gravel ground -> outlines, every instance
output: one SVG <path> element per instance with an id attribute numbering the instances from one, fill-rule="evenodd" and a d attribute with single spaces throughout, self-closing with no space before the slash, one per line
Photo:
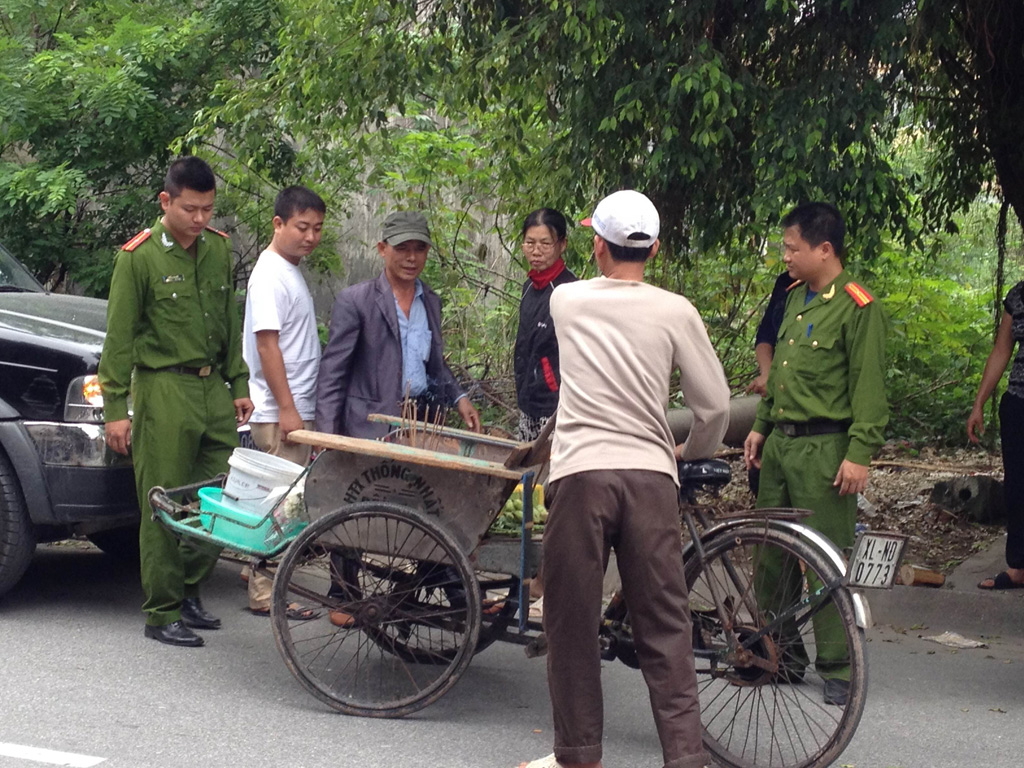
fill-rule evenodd
<path id="1" fill-rule="evenodd" d="M 986 547 L 1004 531 L 1002 525 L 983 525 L 943 509 L 929 500 L 932 489 L 937 482 L 964 475 L 980 474 L 1002 479 L 1000 456 L 977 450 L 913 450 L 901 445 L 887 445 L 876 458 L 860 508 L 859 521 L 873 529 L 896 531 L 910 536 L 904 562 L 947 573 L 976 551 Z M 747 487 L 745 470 L 739 450 L 731 450 L 719 456 L 731 463 L 734 480 L 724 491 L 716 504 L 723 512 L 739 511 L 753 506 L 754 498 Z"/>

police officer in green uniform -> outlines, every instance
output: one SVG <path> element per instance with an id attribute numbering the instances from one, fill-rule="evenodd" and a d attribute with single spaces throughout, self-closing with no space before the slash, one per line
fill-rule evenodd
<path id="1" fill-rule="evenodd" d="M 845 225 L 836 207 L 822 203 L 809 203 L 795 208 L 784 219 L 784 261 L 795 284 L 790 290 L 765 393 L 758 406 L 757 417 L 743 449 L 747 468 L 761 468 L 757 507 L 798 507 L 814 511 L 805 521 L 844 549 L 854 542 L 858 493 L 865 489 L 871 456 L 881 447 L 889 412 L 884 387 L 884 352 L 887 322 L 879 304 L 844 271 L 842 260 Z M 816 652 L 815 669 L 824 681 L 824 702 L 842 706 L 848 701 L 849 657 L 837 610 L 831 604 L 813 617 Z M 779 553 L 763 552 L 754 583 L 760 607 L 770 614 L 772 605 L 785 605 L 800 593 L 801 575 L 798 562 L 784 562 Z M 801 682 L 810 660 L 795 625 L 790 637 L 778 638 L 783 680 Z"/>
<path id="2" fill-rule="evenodd" d="M 254 408 L 248 396 L 248 372 L 243 360 L 239 310 L 234 299 L 230 243 L 225 234 L 208 227 L 215 199 L 215 178 L 209 166 L 197 157 L 184 157 L 171 164 L 159 197 L 164 214 L 151 228 L 137 234 L 117 253 L 109 297 L 107 331 L 98 373 L 103 392 L 107 442 L 111 449 L 126 455 L 131 449 L 142 516 L 140 527 L 141 578 L 145 596 L 146 636 L 176 646 L 201 646 L 204 640 L 189 628 L 218 629 L 221 621 L 204 610 L 199 598 L 199 586 L 216 563 L 219 550 L 179 540 L 151 518 L 148 494 L 153 486 L 176 487 L 209 478 L 227 470 L 227 459 L 238 443 L 237 426 L 246 422 Z M 127 397 L 131 393 L 134 415 L 129 419 Z"/>

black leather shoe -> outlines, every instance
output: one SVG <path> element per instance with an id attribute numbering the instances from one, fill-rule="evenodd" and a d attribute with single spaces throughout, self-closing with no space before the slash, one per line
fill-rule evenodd
<path id="1" fill-rule="evenodd" d="M 826 679 L 824 686 L 824 702 L 829 705 L 846 706 L 849 694 L 849 682 L 844 680 L 834 679 Z"/>
<path id="2" fill-rule="evenodd" d="M 213 630 L 221 628 L 221 620 L 205 611 L 199 598 L 186 598 L 182 601 L 181 608 L 181 618 L 185 625 L 192 628 Z"/>
<path id="3" fill-rule="evenodd" d="M 154 626 L 146 625 L 144 633 L 146 638 L 151 638 L 166 644 L 184 647 L 198 647 L 204 645 L 204 640 L 186 627 L 182 621 L 176 621 L 164 626 Z"/>

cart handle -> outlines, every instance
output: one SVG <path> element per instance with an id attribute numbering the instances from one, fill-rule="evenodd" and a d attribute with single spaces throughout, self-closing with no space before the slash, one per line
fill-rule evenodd
<path id="1" fill-rule="evenodd" d="M 424 449 L 360 438 L 303 430 L 297 430 L 289 434 L 289 440 L 296 443 L 322 448 L 428 466 L 477 474 L 483 474 L 501 479 L 519 481 L 521 477 L 521 472 L 510 470 L 498 463 L 474 458 L 442 453 Z"/>
<path id="2" fill-rule="evenodd" d="M 171 496 L 197 491 L 199 488 L 213 486 L 222 486 L 227 476 L 224 472 L 211 479 L 187 485 L 169 489 L 165 489 L 161 486 L 156 486 L 151 489 L 148 496 L 150 504 L 154 510 L 159 510 L 171 515 L 179 513 L 184 507 L 172 500 Z M 155 512 L 153 516 L 156 519 Z"/>

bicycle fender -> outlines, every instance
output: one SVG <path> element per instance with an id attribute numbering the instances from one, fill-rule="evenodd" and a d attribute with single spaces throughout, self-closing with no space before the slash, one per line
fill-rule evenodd
<path id="1" fill-rule="evenodd" d="M 790 521 L 773 521 L 777 527 L 786 530 L 816 546 L 832 561 L 843 576 L 847 575 L 847 562 L 841 551 L 830 539 L 814 529 L 802 524 Z M 862 593 L 851 591 L 851 595 L 857 624 L 861 629 L 867 629 L 873 626 L 869 605 L 867 599 Z"/>
<path id="2" fill-rule="evenodd" d="M 804 541 L 821 552 L 836 568 L 841 575 L 845 576 L 847 571 L 846 561 L 841 551 L 831 540 L 816 530 L 798 522 L 760 517 L 751 517 L 726 521 L 710 528 L 701 537 L 702 543 L 721 533 L 750 525 L 769 528 L 790 534 Z M 863 594 L 851 591 L 851 595 L 857 626 L 864 630 L 873 626 L 869 605 L 866 598 Z M 683 555 L 684 563 L 694 554 L 693 542 L 689 541 L 684 548 Z"/>

